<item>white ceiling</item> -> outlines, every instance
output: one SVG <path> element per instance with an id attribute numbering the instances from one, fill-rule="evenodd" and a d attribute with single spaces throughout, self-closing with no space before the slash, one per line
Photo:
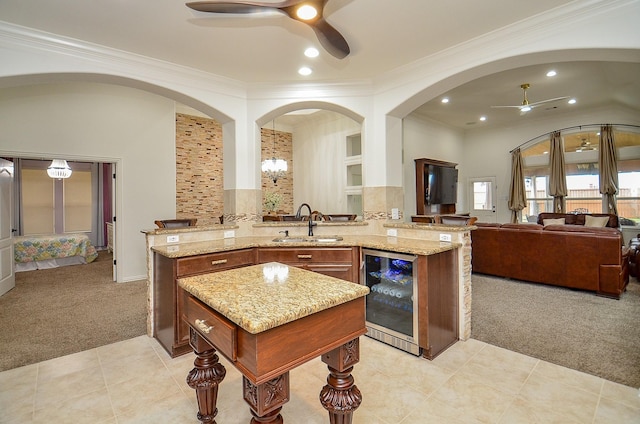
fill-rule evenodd
<path id="1" fill-rule="evenodd" d="M 351 53 L 346 59 L 338 60 L 322 50 L 311 28 L 281 15 L 216 15 L 193 11 L 180 0 L 93 1 L 81 0 L 1 0 L 0 19 L 7 22 L 146 56 L 201 70 L 247 83 L 288 83 L 305 81 L 320 82 L 371 79 L 453 46 L 575 1 L 569 0 L 547 0 L 525 1 L 502 0 L 328 0 L 324 15 L 327 21 L 341 32 L 351 47 Z M 476 80 L 446 93 L 452 100 L 444 109 L 437 99 L 422 107 L 418 113 L 461 128 L 469 128 L 483 114 L 494 124 L 520 118 L 518 110 L 489 109 L 491 104 L 518 104 L 523 100 L 519 84 L 530 82 L 532 86 L 528 93 L 530 102 L 566 95 L 578 98 L 578 105 L 595 105 L 615 102 L 640 110 L 640 64 L 564 63 L 518 69 Z M 315 59 L 305 58 L 302 53 L 307 46 L 317 46 L 322 53 Z M 309 78 L 298 75 L 296 70 L 303 65 L 310 66 L 314 72 Z M 543 75 L 550 66 L 558 70 L 558 76 L 552 80 Z M 554 102 L 557 111 L 567 106 Z M 532 113 L 551 112 L 536 108 Z"/>

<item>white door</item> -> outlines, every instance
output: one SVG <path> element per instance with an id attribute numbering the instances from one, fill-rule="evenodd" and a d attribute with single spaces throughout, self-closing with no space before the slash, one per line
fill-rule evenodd
<path id="1" fill-rule="evenodd" d="M 12 231 L 12 227 L 13 189 L 13 174 L 14 170 L 13 163 L 4 159 L 0 159 L 0 295 L 4 294 L 15 287 L 14 261 Z"/>
<path id="2" fill-rule="evenodd" d="M 481 177 L 479 178 L 469 178 L 469 193 L 470 215 L 478 218 L 478 222 L 497 223 L 496 205 L 497 197 L 497 190 L 495 177 Z"/>
<path id="3" fill-rule="evenodd" d="M 112 179 L 111 192 L 112 205 L 111 210 L 111 214 L 112 216 L 108 218 L 112 223 L 112 262 L 113 266 L 112 271 L 113 276 L 112 277 L 114 282 L 117 282 L 117 273 L 116 250 L 117 245 L 116 240 L 116 163 L 112 163 L 111 168 Z"/>

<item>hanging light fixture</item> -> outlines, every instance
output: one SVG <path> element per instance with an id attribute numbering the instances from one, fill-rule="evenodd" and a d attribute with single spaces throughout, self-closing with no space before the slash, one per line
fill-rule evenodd
<path id="1" fill-rule="evenodd" d="M 276 185 L 278 179 L 283 177 L 287 170 L 287 162 L 283 159 L 276 159 L 275 154 L 275 142 L 276 138 L 275 131 L 275 118 L 272 122 L 272 131 L 273 151 L 273 155 L 271 159 L 265 159 L 262 163 L 262 170 L 274 183 Z"/>
<path id="2" fill-rule="evenodd" d="M 54 159 L 51 164 L 47 169 L 47 173 L 49 177 L 59 179 L 68 178 L 72 175 L 72 171 L 68 164 L 66 160 Z"/>

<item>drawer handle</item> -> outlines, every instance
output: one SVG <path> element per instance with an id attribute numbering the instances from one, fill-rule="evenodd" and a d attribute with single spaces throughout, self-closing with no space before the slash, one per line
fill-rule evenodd
<path id="1" fill-rule="evenodd" d="M 209 332 L 215 327 L 207 325 L 206 321 L 204 320 L 196 319 L 195 321 L 195 325 L 197 326 L 199 330 L 206 334 L 207 334 L 211 333 Z"/>
<path id="2" fill-rule="evenodd" d="M 310 254 L 299 254 L 297 255 L 298 259 L 312 259 L 312 255 Z"/>
<path id="3" fill-rule="evenodd" d="M 225 264 L 227 263 L 227 259 L 221 259 L 219 260 L 215 260 L 211 262 L 212 267 L 213 266 L 218 265 Z"/>

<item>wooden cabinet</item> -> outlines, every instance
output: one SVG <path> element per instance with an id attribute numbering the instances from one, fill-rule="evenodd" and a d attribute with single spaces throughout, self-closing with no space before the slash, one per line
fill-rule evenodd
<path id="1" fill-rule="evenodd" d="M 416 191 L 416 214 L 421 215 L 444 214 L 455 214 L 456 209 L 457 171 L 455 168 L 457 164 L 438 160 L 421 158 L 422 159 L 415 159 Z"/>
<path id="2" fill-rule="evenodd" d="M 255 264 L 255 249 L 244 249 L 234 251 L 193 256 L 181 258 L 169 258 L 154 252 L 154 286 L 153 290 L 154 302 L 153 312 L 154 316 L 154 336 L 172 357 L 191 351 L 189 344 L 189 331 L 188 326 L 181 318 L 185 304 L 184 291 L 177 286 L 177 279 L 184 277 L 236 268 Z"/>
<path id="3" fill-rule="evenodd" d="M 418 320 L 419 344 L 422 349 L 422 355 L 431 360 L 458 340 L 458 273 L 457 250 L 453 249 L 433 255 L 418 257 Z"/>
<path id="4" fill-rule="evenodd" d="M 357 283 L 359 282 L 358 263 L 359 265 L 359 248 L 355 247 L 315 247 L 311 248 L 289 247 L 277 247 L 273 248 L 258 248 L 258 263 L 278 262 L 289 265 L 313 271 L 326 275 Z"/>

